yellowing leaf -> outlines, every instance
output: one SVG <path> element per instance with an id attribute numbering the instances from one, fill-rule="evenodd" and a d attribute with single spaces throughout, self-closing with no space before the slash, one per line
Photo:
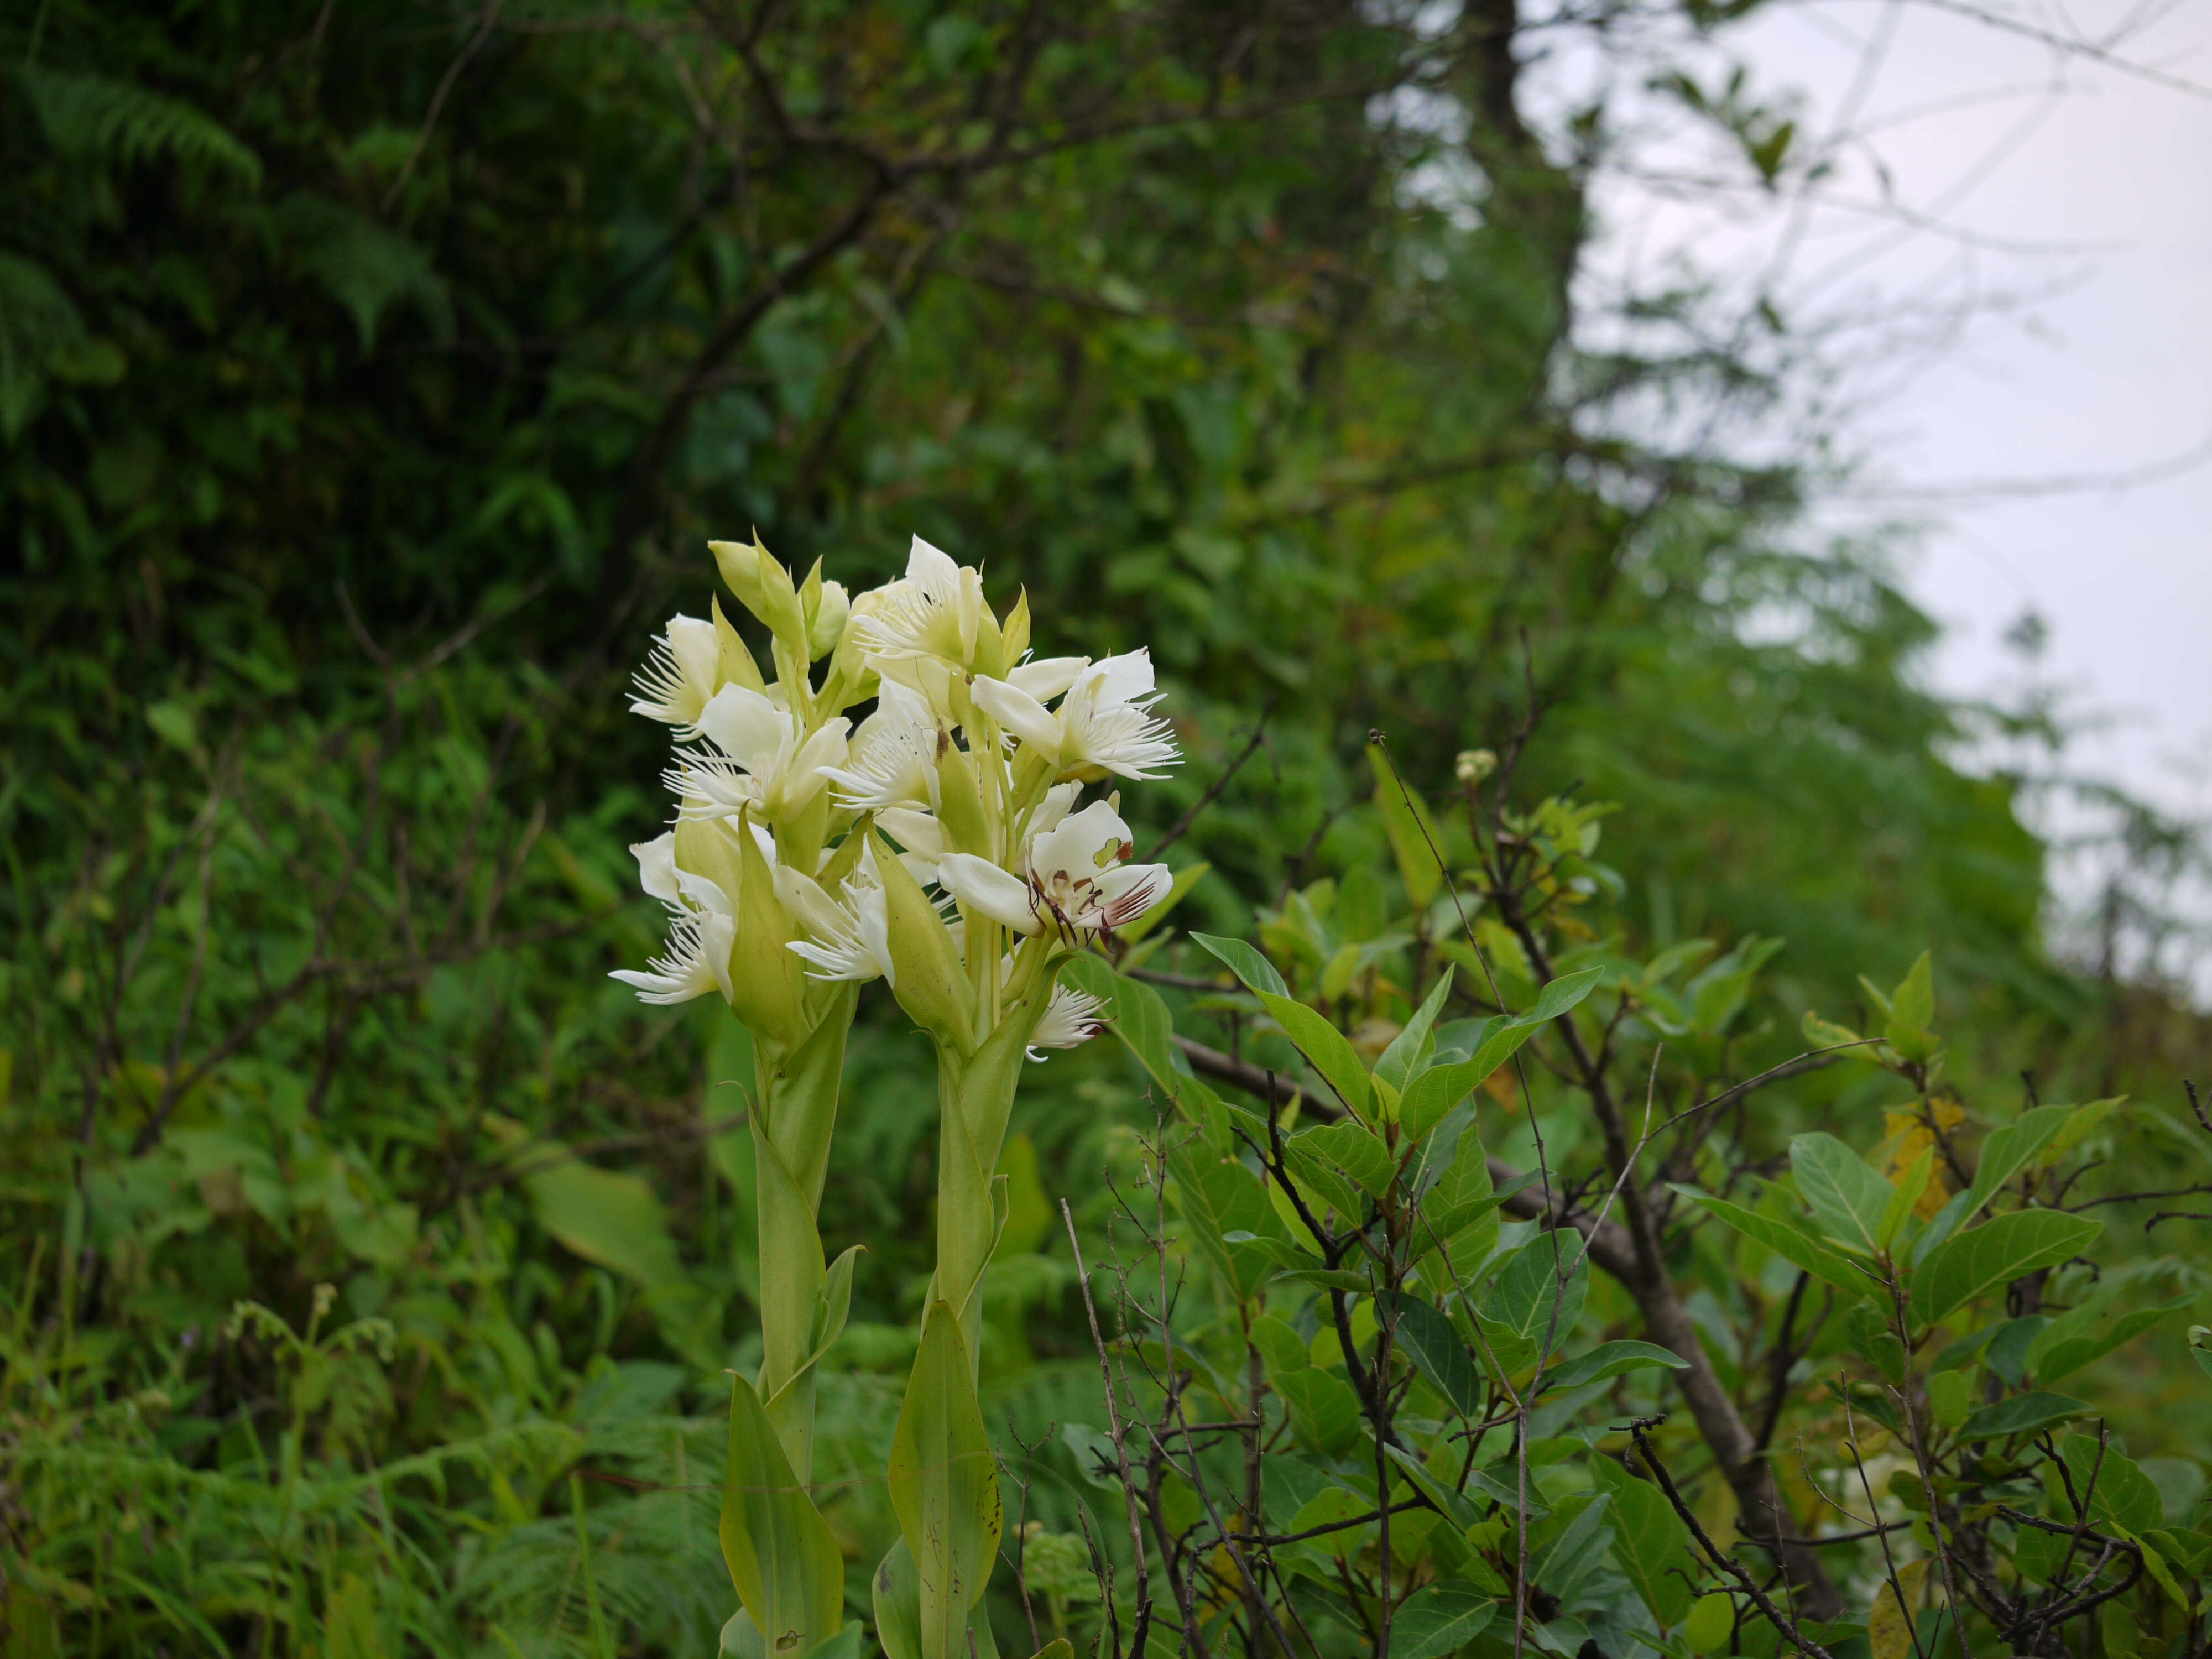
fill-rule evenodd
<path id="1" fill-rule="evenodd" d="M 1936 1147 L 1936 1133 L 1916 1110 L 1885 1110 L 1885 1139 L 1876 1150 L 1886 1178 L 1899 1185 L 1923 1153 Z M 1954 1194 L 1945 1177 L 1944 1166 L 1940 1158 L 1934 1164 L 1928 1182 L 1914 1206 L 1914 1213 L 1923 1221 L 1934 1218 Z M 1930 1103 L 1935 1124 L 1947 1134 L 1960 1126 L 1964 1117 L 1963 1108 L 1955 1101 L 1940 1098 Z"/>
<path id="2" fill-rule="evenodd" d="M 1899 1569 L 1893 1583 L 1886 1580 L 1878 1591 L 1869 1620 L 1869 1638 L 1874 1659 L 1909 1659 L 1914 1650 L 1914 1620 L 1923 1601 L 1928 1561 L 1924 1557 Z"/>

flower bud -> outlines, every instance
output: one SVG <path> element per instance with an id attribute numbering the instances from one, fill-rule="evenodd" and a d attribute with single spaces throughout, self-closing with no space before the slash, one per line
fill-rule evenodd
<path id="1" fill-rule="evenodd" d="M 834 651 L 842 641 L 850 607 L 848 594 L 842 583 L 821 581 L 807 610 L 807 635 L 811 659 L 818 659 Z M 817 585 L 810 577 L 810 587 Z"/>
<path id="2" fill-rule="evenodd" d="M 746 609 L 769 628 L 783 650 L 798 658 L 805 652 L 807 633 L 806 616 L 788 571 L 755 537 L 750 545 L 726 542 L 709 543 L 723 579 Z"/>
<path id="3" fill-rule="evenodd" d="M 765 695 L 766 685 L 752 653 L 722 611 L 717 597 L 711 600 L 711 612 L 718 641 L 717 692 L 724 685 L 733 684 Z"/>
<path id="4" fill-rule="evenodd" d="M 740 828 L 737 837 L 740 878 L 737 938 L 731 961 L 731 1006 L 741 1021 L 787 1052 L 805 1036 L 805 986 L 802 963 L 788 948 L 797 934 L 775 888 L 769 860 L 747 824 Z"/>
<path id="5" fill-rule="evenodd" d="M 896 998 L 915 1022 L 945 1048 L 964 1055 L 972 1049 L 975 999 L 959 951 L 945 922 L 896 856 L 871 834 L 877 875 L 885 895 L 888 944 Z"/>
<path id="6" fill-rule="evenodd" d="M 1476 749 L 1462 751 L 1456 758 L 1455 775 L 1459 782 L 1465 787 L 1472 787 L 1488 778 L 1497 769 L 1498 758 L 1494 751 L 1487 749 Z"/>

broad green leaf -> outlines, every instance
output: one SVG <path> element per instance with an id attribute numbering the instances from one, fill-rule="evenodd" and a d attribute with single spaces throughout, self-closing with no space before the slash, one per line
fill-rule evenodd
<path id="1" fill-rule="evenodd" d="M 1433 1049 L 1433 1024 L 1452 988 L 1454 972 L 1449 965 L 1408 1023 L 1392 1041 L 1376 1063 L 1375 1075 L 1401 1091 L 1408 1076 Z"/>
<path id="2" fill-rule="evenodd" d="M 836 1541 L 797 1478 L 750 1383 L 733 1376 L 732 1416 L 719 1532 L 723 1555 L 742 1603 L 772 1652 L 807 1651 L 837 1633 L 843 1625 L 843 1560 Z"/>
<path id="3" fill-rule="evenodd" d="M 1358 1437 L 1361 1418 L 1358 1399 L 1347 1382 L 1331 1372 L 1310 1365 L 1303 1370 L 1286 1371 L 1271 1377 L 1271 1383 L 1283 1398 L 1300 1439 L 1332 1455 L 1347 1450 Z"/>
<path id="4" fill-rule="evenodd" d="M 1534 1363 L 1547 1346 L 1554 1352 L 1570 1339 L 1579 1319 L 1587 1287 L 1588 1266 L 1580 1234 L 1554 1231 L 1540 1234 L 1520 1248 L 1504 1265 L 1480 1302 L 1478 1314 L 1485 1336 L 1498 1364 L 1510 1375 Z"/>
<path id="5" fill-rule="evenodd" d="M 1688 1531 L 1662 1492 L 1654 1484 L 1632 1477 L 1610 1459 L 1594 1458 L 1590 1467 L 1612 1495 L 1610 1522 L 1613 1530 L 1615 1559 L 1663 1631 L 1681 1623 L 1692 1610 L 1692 1591 L 1686 1568 L 1693 1558 Z"/>
<path id="6" fill-rule="evenodd" d="M 1175 1057 L 1172 1019 L 1162 999 L 1151 986 L 1116 973 L 1102 957 L 1080 953 L 1064 961 L 1059 970 L 1059 981 L 1070 988 L 1102 999 L 1108 1023 L 1158 1087 L 1171 1098 L 1179 1098 L 1189 1079 L 1178 1070 Z"/>
<path id="7" fill-rule="evenodd" d="M 2172 1566 L 2156 1547 L 2145 1537 L 2137 1535 L 2125 1528 L 2117 1526 L 2113 1528 L 2122 1538 L 2135 1544 L 2141 1552 L 2144 1567 L 2185 1616 L 2194 1611 L 2193 1598 L 2185 1591 L 2174 1576 Z"/>
<path id="8" fill-rule="evenodd" d="M 921 1659 L 965 1659 L 969 1611 L 984 1592 L 1001 1534 L 1002 1510 L 996 1464 L 977 1400 L 957 1316 L 949 1303 L 933 1301 L 925 1316 L 922 1339 L 893 1437 L 888 1484 L 902 1534 L 913 1556 L 919 1588 Z"/>
<path id="9" fill-rule="evenodd" d="M 1238 1299 L 1250 1298 L 1273 1275 L 1276 1259 L 1267 1241 L 1279 1241 L 1286 1250 L 1293 1248 L 1259 1179 L 1236 1159 L 1218 1157 L 1194 1136 L 1170 1151 L 1169 1162 L 1177 1206 L 1192 1224 L 1200 1248 L 1215 1261 Z M 1232 1232 L 1246 1236 L 1234 1243 L 1225 1237 Z"/>
<path id="10" fill-rule="evenodd" d="M 1308 1346 L 1285 1321 L 1270 1315 L 1254 1319 L 1249 1330 L 1249 1342 L 1258 1350 L 1271 1376 L 1277 1373 L 1303 1369 L 1310 1364 Z"/>
<path id="11" fill-rule="evenodd" d="M 2170 1314 L 2187 1305 L 2189 1298 L 2179 1298 L 2160 1306 L 2131 1311 L 2098 1328 L 2111 1298 L 2103 1296 L 2057 1317 L 2036 1336 L 2027 1354 L 2027 1366 L 2039 1383 L 2048 1384 L 2087 1365 L 2153 1327 Z"/>
<path id="12" fill-rule="evenodd" d="M 1932 978 L 1932 953 L 1924 951 L 1916 960 L 1905 976 L 1891 994 L 1887 1012 L 1891 1022 L 1900 1022 L 1925 1029 L 1934 1024 L 1935 1006 Z"/>
<path id="13" fill-rule="evenodd" d="M 2078 1432 L 2066 1436 L 2058 1444 L 2076 1495 L 2087 1494 L 2089 1514 L 2137 1534 L 2162 1524 L 2163 1509 L 2156 1487 L 2133 1462 L 2108 1443 L 2102 1449 L 2101 1462 L 2097 1440 Z M 2046 1486 L 2054 1505 L 2050 1512 L 2052 1518 L 2070 1522 L 2074 1516 L 2055 1480 L 2046 1477 Z"/>
<path id="14" fill-rule="evenodd" d="M 1462 1531 L 1480 1522 L 1480 1511 L 1474 1502 L 1455 1489 L 1419 1458 L 1397 1446 L 1385 1444 L 1384 1453 L 1401 1472 L 1454 1527 Z"/>
<path id="15" fill-rule="evenodd" d="M 1521 1014 L 1483 1022 L 1481 1039 L 1468 1060 L 1436 1066 L 1410 1080 L 1399 1106 L 1399 1120 L 1405 1133 L 1416 1139 L 1425 1133 L 1472 1091 L 1498 1070 L 1547 1023 L 1574 1008 L 1595 988 L 1604 969 L 1594 967 L 1554 979 L 1544 988 L 1534 1007 Z"/>
<path id="16" fill-rule="evenodd" d="M 2052 1136 L 2038 1158 L 2039 1165 L 2048 1170 L 2093 1133 L 2114 1112 L 2127 1101 L 2126 1095 L 2097 1100 L 2075 1108 L 2056 1135 Z"/>
<path id="17" fill-rule="evenodd" d="M 1480 1378 L 1464 1341 L 1446 1316 L 1431 1303 L 1409 1297 L 1401 1298 L 1397 1306 L 1396 1341 L 1421 1373 L 1462 1416 L 1472 1419 L 1480 1415 L 1481 1406 Z"/>
<path id="18" fill-rule="evenodd" d="M 1981 1440 L 2032 1431 L 2089 1414 L 2093 1409 L 2087 1403 L 2061 1395 L 2038 1390 L 1985 1404 L 1967 1414 L 1958 1432 L 1962 1440 Z"/>
<path id="19" fill-rule="evenodd" d="M 2103 1231 L 2100 1221 L 2047 1209 L 2011 1212 L 1954 1237 L 1934 1252 L 1911 1276 L 1911 1316 L 1920 1327 L 1936 1324 L 1978 1296 L 2029 1273 L 2063 1262 L 2077 1254 Z"/>
<path id="20" fill-rule="evenodd" d="M 1890 997 L 1885 1037 L 1906 1060 L 1919 1061 L 1928 1059 L 1934 1050 L 1934 1039 L 1930 1034 L 1935 1013 L 1931 955 L 1924 951 Z"/>
<path id="21" fill-rule="evenodd" d="M 1393 1614 L 1389 1659 L 1436 1659 L 1455 1651 L 1485 1631 L 1497 1613 L 1498 1601 L 1465 1581 L 1446 1581 L 1430 1585 L 1400 1604 Z"/>
<path id="22" fill-rule="evenodd" d="M 1613 1499 L 1611 1492 L 1574 1493 L 1561 1499 L 1553 1515 L 1529 1528 L 1529 1573 L 1534 1583 L 1567 1601 L 1599 1562 L 1613 1534 L 1607 1523 Z"/>
<path id="23" fill-rule="evenodd" d="M 1471 1125 L 1455 1148 L 1452 1157 L 1425 1190 L 1419 1211 L 1417 1248 L 1428 1249 L 1450 1240 L 1474 1222 L 1494 1211 L 1508 1199 L 1540 1182 L 1540 1174 L 1532 1171 L 1514 1178 L 1501 1188 L 1493 1188 L 1486 1155 Z M 1478 1264 L 1469 1261 L 1458 1263 L 1464 1269 Z"/>
<path id="24" fill-rule="evenodd" d="M 1370 1093 L 1366 1067 L 1349 1040 L 1320 1012 L 1285 995 L 1259 993 L 1261 1004 L 1309 1061 L 1356 1116 L 1366 1117 L 1370 1111 Z"/>
<path id="25" fill-rule="evenodd" d="M 1232 971 L 1247 989 L 1256 994 L 1288 995 L 1288 988 L 1271 963 L 1257 949 L 1243 941 L 1193 932 L 1189 939 L 1214 956 Z"/>
<path id="26" fill-rule="evenodd" d="M 1539 1485 L 1532 1477 L 1525 1492 L 1525 1512 L 1516 1464 L 1510 1456 L 1492 1468 L 1473 1470 L 1467 1478 L 1467 1485 L 1496 1500 L 1512 1513 L 1523 1513 L 1531 1524 L 1544 1519 L 1553 1512 L 1543 1499 Z"/>
<path id="27" fill-rule="evenodd" d="M 1594 966 L 1560 975 L 1547 982 L 1540 990 L 1534 1006 L 1510 1019 L 1538 1025 L 1559 1018 L 1580 1004 L 1597 986 L 1606 971 L 1602 966 Z"/>
<path id="28" fill-rule="evenodd" d="M 1879 1249 L 1881 1224 L 1894 1191 L 1892 1185 L 1841 1141 L 1823 1133 L 1793 1136 L 1790 1144 L 1791 1167 L 1799 1189 L 1828 1238 L 1869 1254 Z"/>
<path id="29" fill-rule="evenodd" d="M 1389 1189 L 1396 1173 L 1395 1159 L 1380 1138 L 1363 1125 L 1349 1119 L 1302 1132 L 1291 1138 L 1307 1156 L 1323 1158 L 1372 1196 L 1380 1199 Z"/>
<path id="30" fill-rule="evenodd" d="M 1673 1190 L 1727 1225 L 1744 1234 L 1847 1297 L 1856 1299 L 1870 1293 L 1875 1281 L 1847 1260 L 1792 1225 L 1686 1187 L 1676 1186 Z"/>
<path id="31" fill-rule="evenodd" d="M 1366 1210 L 1361 1187 L 1345 1175 L 1328 1143 L 1310 1144 L 1307 1138 L 1318 1131 L 1304 1131 L 1285 1139 L 1285 1154 L 1293 1172 L 1310 1200 L 1317 1196 L 1321 1206 L 1334 1212 L 1340 1221 L 1357 1220 Z"/>
<path id="32" fill-rule="evenodd" d="M 1683 1624 L 1682 1639 L 1693 1653 L 1709 1653 L 1727 1642 L 1735 1630 L 1735 1609 L 1733 1598 L 1724 1592 L 1712 1592 L 1697 1598 Z"/>
<path id="33" fill-rule="evenodd" d="M 1972 1404 L 1972 1379 L 1963 1369 L 1937 1369 L 1929 1376 L 1926 1388 L 1929 1417 L 1939 1427 L 1956 1430 L 1966 1420 Z"/>
<path id="34" fill-rule="evenodd" d="M 1606 1343 L 1547 1372 L 1539 1386 L 1545 1391 L 1571 1389 L 1638 1370 L 1656 1368 L 1686 1370 L 1689 1363 L 1663 1346 L 1637 1340 L 1617 1340 Z"/>
<path id="35" fill-rule="evenodd" d="M 2077 1109 L 2063 1104 L 2034 1108 L 1991 1133 L 1984 1141 L 1973 1181 L 1968 1190 L 1968 1214 L 1974 1213 L 1988 1204 L 2003 1185 L 2035 1157 L 2054 1138 Z"/>

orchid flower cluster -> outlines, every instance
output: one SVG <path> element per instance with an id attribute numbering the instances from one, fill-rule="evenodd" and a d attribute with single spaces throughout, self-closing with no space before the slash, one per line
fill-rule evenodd
<path id="1" fill-rule="evenodd" d="M 671 941 L 647 971 L 618 970 L 647 1003 L 678 1003 L 715 991 L 769 1040 L 802 1027 L 788 978 L 765 957 L 760 940 L 791 952 L 814 981 L 885 981 L 926 1029 L 970 1048 L 1069 950 L 1132 923 L 1169 893 L 1168 866 L 1131 863 L 1131 835 L 1114 795 L 1078 805 L 1087 781 L 1152 778 L 1177 758 L 1146 649 L 1103 659 L 1030 657 L 1026 595 L 1002 623 L 984 602 L 981 574 L 915 538 L 904 577 L 853 598 L 815 569 L 800 586 L 760 545 L 711 544 L 730 586 L 771 631 L 777 676 L 769 683 L 716 602 L 710 621 L 674 617 L 637 679 L 633 711 L 673 726 L 680 746 L 664 778 L 678 803 L 673 829 L 634 848 L 645 890 L 670 910 Z M 1096 999 L 1056 987 L 1028 1045 L 1032 1058 L 1085 1042 L 1099 1030 Z M 757 855 L 781 915 L 746 922 L 744 866 Z M 915 885 L 933 890 L 927 914 L 896 906 L 885 873 L 892 863 Z M 877 704 L 854 731 L 845 711 L 872 696 Z M 816 685 L 808 665 L 826 656 L 830 665 Z"/>
<path id="2" fill-rule="evenodd" d="M 842 1628 L 842 1559 L 810 1495 L 815 1367 L 846 1322 L 854 1251 L 826 1263 L 817 1224 L 846 1041 L 860 984 L 880 978 L 937 1046 L 939 1078 L 937 1256 L 889 1476 L 902 1536 L 875 1575 L 878 1624 L 896 1659 L 954 1659 L 967 1649 L 1004 1514 L 988 1451 L 952 1455 L 942 1437 L 988 1448 L 975 1385 L 984 1279 L 1006 1217 L 1000 1158 L 1023 1060 L 1085 1042 L 1102 1028 L 1099 999 L 1057 982 L 1061 965 L 1091 942 L 1130 927 L 1174 893 L 1167 866 L 1136 863 L 1115 793 L 1083 803 L 1087 785 L 1153 777 L 1177 759 L 1147 653 L 1034 659 L 1026 595 L 1001 620 L 984 601 L 981 574 L 916 538 L 903 578 L 854 597 L 815 570 L 798 582 L 756 541 L 710 544 L 726 582 L 770 635 L 772 681 L 715 602 L 708 620 L 674 617 L 637 680 L 634 710 L 675 728 L 673 828 L 635 848 L 645 890 L 670 911 L 671 941 L 647 970 L 617 972 L 648 1003 L 674 1004 L 718 992 L 756 1039 L 749 1129 L 756 1162 L 763 1358 L 757 1376 L 733 1378 L 731 1462 L 720 1535 L 742 1604 L 729 1651 L 810 1653 Z M 856 729 L 848 711 L 874 700 Z"/>

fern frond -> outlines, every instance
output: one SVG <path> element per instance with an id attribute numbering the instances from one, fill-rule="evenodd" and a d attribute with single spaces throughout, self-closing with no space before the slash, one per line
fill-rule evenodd
<path id="1" fill-rule="evenodd" d="M 252 190 L 259 186 L 263 167 L 255 153 L 210 116 L 183 100 L 103 76 L 26 65 L 16 71 L 22 88 L 50 141 L 66 153 L 127 164 L 165 153 L 179 161 L 229 173 Z"/>
<path id="2" fill-rule="evenodd" d="M 355 320 L 364 351 L 372 348 L 383 314 L 401 300 L 410 301 L 441 339 L 451 335 L 453 315 L 449 299 L 427 252 L 401 234 L 348 205 L 323 196 L 302 192 L 285 199 L 276 215 L 299 269 L 316 280 Z"/>

